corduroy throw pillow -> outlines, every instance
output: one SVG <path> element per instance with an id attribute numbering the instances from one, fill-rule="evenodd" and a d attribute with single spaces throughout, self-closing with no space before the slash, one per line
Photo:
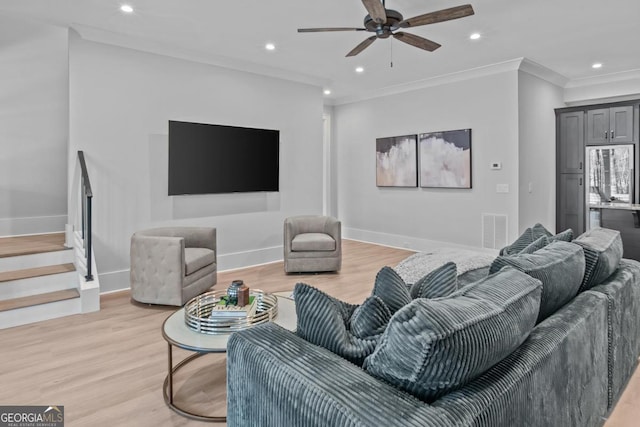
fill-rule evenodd
<path id="1" fill-rule="evenodd" d="M 499 272 L 477 282 L 470 284 L 447 297 L 434 299 L 417 298 L 393 316 L 375 351 L 366 359 L 363 367 L 371 374 L 423 400 L 430 402 L 447 393 L 461 387 L 478 376 L 512 352 L 525 340 L 534 326 L 540 306 L 541 282 L 509 266 Z"/>

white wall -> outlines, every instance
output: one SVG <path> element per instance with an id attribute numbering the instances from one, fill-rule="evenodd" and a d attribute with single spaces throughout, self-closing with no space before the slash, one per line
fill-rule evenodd
<path id="1" fill-rule="evenodd" d="M 519 232 L 539 221 L 552 232 L 555 228 L 556 196 L 556 181 L 555 116 L 554 109 L 564 106 L 562 88 L 525 72 L 518 71 L 519 139 Z"/>
<path id="2" fill-rule="evenodd" d="M 104 291 L 128 287 L 129 250 L 130 236 L 136 230 L 165 225 L 197 225 L 217 227 L 219 270 L 282 259 L 282 226 L 285 216 L 304 213 L 322 213 L 322 88 L 88 41 L 73 34 L 70 41 L 70 151 L 85 150 L 94 194 L 94 246 Z M 280 130 L 280 192 L 167 197 L 167 123 L 169 119 Z"/>
<path id="3" fill-rule="evenodd" d="M 67 29 L 0 17 L 0 113 L 0 236 L 62 231 L 66 222 L 67 210 L 67 179 L 68 100 Z"/>
<path id="4" fill-rule="evenodd" d="M 417 90 L 334 107 L 335 136 L 338 152 L 338 213 L 348 236 L 389 244 L 421 248 L 430 241 L 448 242 L 457 245 L 477 247 L 482 246 L 481 213 L 507 214 L 509 218 L 509 237 L 514 239 L 518 230 L 518 73 L 513 70 Z M 375 138 L 418 133 L 459 129 L 472 128 L 472 189 L 377 188 L 375 175 Z M 507 194 L 495 193 L 498 183 L 509 184 L 511 192 Z M 502 161 L 502 169 L 497 171 L 490 170 L 490 162 Z"/>

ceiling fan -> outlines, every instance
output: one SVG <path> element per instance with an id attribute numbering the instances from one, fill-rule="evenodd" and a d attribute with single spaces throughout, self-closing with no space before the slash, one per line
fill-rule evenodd
<path id="1" fill-rule="evenodd" d="M 378 38 L 385 39 L 391 36 L 398 40 L 413 46 L 432 52 L 442 45 L 425 38 L 409 33 L 396 30 L 431 24 L 466 17 L 474 14 L 472 6 L 468 4 L 419 15 L 405 20 L 399 12 L 385 8 L 385 0 L 361 0 L 369 14 L 364 17 L 364 28 L 339 27 L 327 28 L 306 28 L 298 29 L 299 33 L 316 32 L 357 31 L 366 31 L 376 33 L 359 44 L 346 55 L 348 57 L 357 55 L 373 43 Z"/>

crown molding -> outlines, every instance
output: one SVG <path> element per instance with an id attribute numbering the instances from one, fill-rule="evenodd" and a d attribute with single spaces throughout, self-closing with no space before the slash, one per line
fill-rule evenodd
<path id="1" fill-rule="evenodd" d="M 519 70 L 561 87 L 565 87 L 569 81 L 568 78 L 544 66 L 526 58 L 522 58 Z"/>
<path id="2" fill-rule="evenodd" d="M 621 72 L 605 74 L 601 75 L 571 80 L 565 86 L 565 88 L 574 88 L 605 84 L 615 83 L 623 81 L 640 79 L 640 69 L 635 69 Z"/>
<path id="3" fill-rule="evenodd" d="M 256 63 L 249 61 L 175 47 L 134 36 L 116 33 L 94 27 L 77 24 L 73 24 L 69 27 L 76 31 L 81 38 L 88 41 L 96 42 L 170 57 L 254 74 L 315 86 L 323 87 L 328 84 L 330 80 Z"/>
<path id="4" fill-rule="evenodd" d="M 375 94 L 359 95 L 361 94 L 326 100 L 325 105 L 339 105 L 352 103 L 426 88 L 500 73 L 519 70 L 549 82 L 560 87 L 564 87 L 570 79 L 552 70 L 526 58 L 521 57 L 503 62 L 461 71 L 403 84 L 386 87 L 377 90 Z"/>
<path id="5" fill-rule="evenodd" d="M 591 104 L 597 102 L 615 102 L 629 100 L 636 100 L 640 95 L 640 70 L 636 69 L 622 72 L 608 74 L 573 80 L 566 85 L 564 92 L 564 102 L 571 106 Z"/>
<path id="6" fill-rule="evenodd" d="M 523 58 L 519 58 L 511 60 L 443 75 L 433 77 L 412 82 L 376 89 L 374 94 L 358 94 L 334 99 L 333 102 L 327 102 L 328 105 L 340 105 L 358 102 L 417 90 L 481 77 L 491 75 L 518 70 Z"/>
<path id="7" fill-rule="evenodd" d="M 567 106 L 587 105 L 597 103 L 622 102 L 620 101 L 638 100 L 640 97 L 640 79 L 635 81 L 629 80 L 614 83 L 579 87 L 565 89 L 564 96 L 564 101 Z"/>

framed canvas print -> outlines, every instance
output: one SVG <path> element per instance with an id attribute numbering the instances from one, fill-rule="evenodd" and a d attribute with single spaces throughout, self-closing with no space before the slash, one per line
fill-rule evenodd
<path id="1" fill-rule="evenodd" d="M 376 139 L 376 185 L 379 187 L 417 187 L 417 135 L 406 135 L 383 138 Z"/>
<path id="2" fill-rule="evenodd" d="M 424 188 L 461 188 L 468 189 L 472 188 L 471 159 L 471 129 L 462 129 L 442 132 L 424 133 L 418 136 L 420 168 L 420 186 Z"/>

